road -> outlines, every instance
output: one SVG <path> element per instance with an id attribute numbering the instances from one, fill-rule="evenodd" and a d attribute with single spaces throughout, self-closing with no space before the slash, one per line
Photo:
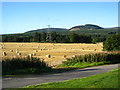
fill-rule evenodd
<path id="1" fill-rule="evenodd" d="M 19 76 L 15 77 L 3 77 L 2 82 L 3 88 L 17 88 L 22 87 L 28 85 L 32 85 L 45 83 L 50 82 L 56 82 L 66 80 L 80 78 L 86 77 L 102 73 L 110 71 L 113 69 L 118 67 L 118 64 L 110 64 L 112 65 L 107 65 L 101 66 L 91 67 L 82 69 L 78 69 L 67 72 L 53 74 L 47 75 L 37 75 L 23 76 L 19 77 L 21 76 L 17 77 Z"/>

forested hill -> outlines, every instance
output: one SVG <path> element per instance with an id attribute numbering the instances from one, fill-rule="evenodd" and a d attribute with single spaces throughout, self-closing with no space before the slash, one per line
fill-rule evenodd
<path id="1" fill-rule="evenodd" d="M 75 26 L 69 29 L 69 31 L 74 31 L 83 30 L 87 30 L 100 29 L 105 29 L 97 25 L 89 24 L 84 24 L 86 25 L 81 25 Z"/>
<path id="2" fill-rule="evenodd" d="M 118 27 L 108 28 L 104 28 L 100 26 L 91 24 L 87 24 L 83 25 L 73 26 L 72 28 L 68 29 L 64 28 L 44 28 L 35 30 L 31 30 L 24 33 L 25 34 L 29 34 L 38 32 L 39 33 L 44 32 L 48 32 L 48 29 L 52 32 L 54 31 L 60 34 L 68 34 L 72 32 L 76 33 L 79 34 L 77 33 L 82 34 L 112 34 L 118 32 Z"/>
<path id="3" fill-rule="evenodd" d="M 42 29 L 32 30 L 24 33 L 36 32 L 47 32 L 48 30 L 49 29 L 51 31 L 68 31 L 68 29 L 63 28 L 44 28 Z"/>
<path id="4" fill-rule="evenodd" d="M 75 26 L 69 29 L 63 28 L 49 28 L 50 31 L 63 31 L 61 32 L 66 31 L 73 31 L 86 30 L 90 30 L 101 29 L 105 29 L 97 25 L 89 24 L 84 24 L 86 25 L 81 25 Z M 43 29 L 31 30 L 24 33 L 35 32 L 47 32 L 48 30 L 48 28 L 41 28 Z"/>
<path id="5" fill-rule="evenodd" d="M 106 37 L 110 36 L 109 35 L 118 33 L 118 27 L 110 28 L 103 28 L 99 26 L 91 24 L 85 24 L 87 25 L 83 25 L 75 26 L 69 29 L 62 28 L 46 28 L 34 30 L 31 30 L 27 32 L 18 34 L 6 34 L 0 35 L 1 37 L 2 35 L 2 42 L 47 42 L 46 37 L 47 39 L 48 35 L 47 37 L 48 29 L 50 29 L 51 33 L 51 42 L 60 43 L 91 43 L 102 42 L 106 40 Z M 75 29 L 77 30 L 72 30 Z"/>

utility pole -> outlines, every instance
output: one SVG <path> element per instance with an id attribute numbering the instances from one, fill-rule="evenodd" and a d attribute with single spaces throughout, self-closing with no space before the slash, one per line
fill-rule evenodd
<path id="1" fill-rule="evenodd" d="M 50 25 L 48 25 L 47 33 L 46 40 L 46 41 L 50 42 L 51 40 L 51 32 Z"/>

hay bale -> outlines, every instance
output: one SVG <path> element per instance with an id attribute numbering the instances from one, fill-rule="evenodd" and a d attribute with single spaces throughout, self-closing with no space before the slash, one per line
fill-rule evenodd
<path id="1" fill-rule="evenodd" d="M 17 55 L 21 55 L 21 53 L 17 53 Z"/>
<path id="2" fill-rule="evenodd" d="M 38 52 L 38 50 L 35 50 L 35 52 Z"/>
<path id="3" fill-rule="evenodd" d="M 5 52 L 3 52 L 3 56 L 6 56 L 8 54 Z"/>
<path id="4" fill-rule="evenodd" d="M 68 57 L 66 56 L 68 55 L 64 55 L 64 58 Z"/>
<path id="5" fill-rule="evenodd" d="M 16 53 L 19 53 L 17 50 Z"/>
<path id="6" fill-rule="evenodd" d="M 10 52 L 13 52 L 13 50 L 10 50 Z"/>
<path id="7" fill-rule="evenodd" d="M 77 56 L 75 55 L 72 56 L 73 58 Z"/>
<path id="8" fill-rule="evenodd" d="M 33 53 L 31 54 L 34 56 L 37 54 Z"/>
<path id="9" fill-rule="evenodd" d="M 92 50 L 95 51 L 96 51 L 96 49 Z"/>
<path id="10" fill-rule="evenodd" d="M 84 48 L 81 49 L 84 50 Z"/>
<path id="11" fill-rule="evenodd" d="M 31 58 L 33 55 L 32 54 L 28 54 L 29 57 Z"/>
<path id="12" fill-rule="evenodd" d="M 18 49 L 15 50 L 18 51 Z"/>
<path id="13" fill-rule="evenodd" d="M 48 50 L 46 49 L 41 49 L 44 50 Z"/>
<path id="14" fill-rule="evenodd" d="M 54 49 L 54 47 L 51 48 Z"/>
<path id="15" fill-rule="evenodd" d="M 50 55 L 46 55 L 47 58 L 50 58 L 52 56 Z"/>
<path id="16" fill-rule="evenodd" d="M 41 51 L 43 50 L 41 49 L 40 49 Z"/>

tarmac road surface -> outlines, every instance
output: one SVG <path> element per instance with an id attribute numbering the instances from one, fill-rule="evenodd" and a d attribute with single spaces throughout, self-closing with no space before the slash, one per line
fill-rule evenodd
<path id="1" fill-rule="evenodd" d="M 86 77 L 102 73 L 110 71 L 115 68 L 118 68 L 118 64 L 113 64 L 109 65 L 99 66 L 84 68 L 85 69 L 78 69 L 67 72 L 53 74 L 45 75 L 33 75 L 25 76 L 9 77 L 3 77 L 2 80 L 2 88 L 17 88 L 25 86 L 30 85 L 40 84 L 50 82 L 56 82 L 65 80 L 74 79 Z"/>

